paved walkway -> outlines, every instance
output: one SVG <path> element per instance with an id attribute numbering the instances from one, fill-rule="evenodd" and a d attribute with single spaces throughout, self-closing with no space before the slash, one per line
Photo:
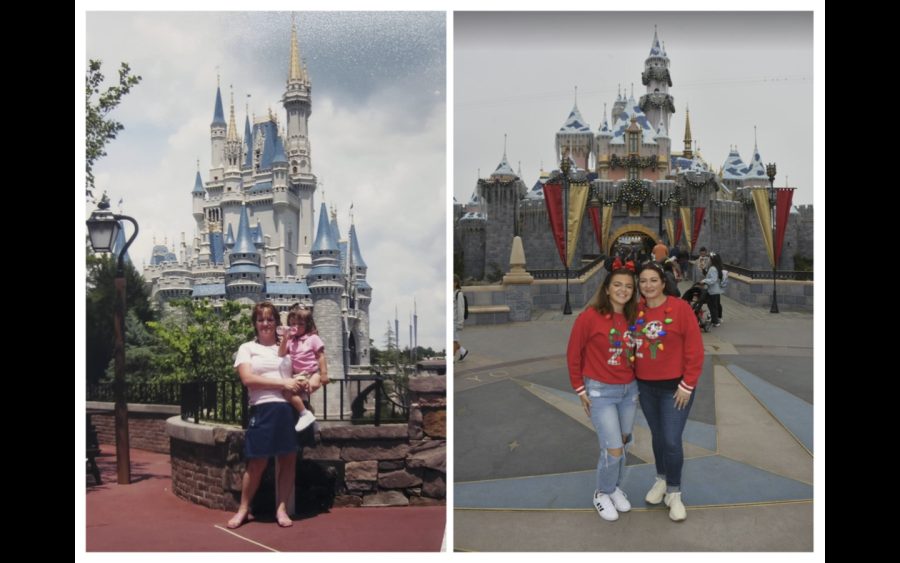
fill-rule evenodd
<path id="1" fill-rule="evenodd" d="M 595 433 L 569 385 L 563 352 L 576 314 L 543 313 L 528 323 L 466 328 L 461 337 L 471 352 L 465 362 L 456 364 L 454 446 L 455 450 L 454 547 L 458 550 L 489 551 L 808 551 L 813 549 L 813 315 L 788 311 L 775 315 L 723 298 L 724 323 L 704 336 L 706 360 L 685 435 L 684 497 L 689 519 L 677 524 L 670 521 L 664 508 L 644 505 L 643 497 L 655 475 L 647 425 L 639 411 L 635 429 L 636 444 L 629 456 L 623 487 L 635 508 L 612 523 L 600 520 L 591 503 L 598 452 Z"/>
<path id="2" fill-rule="evenodd" d="M 86 550 L 104 552 L 165 551 L 198 552 L 337 551 L 437 551 L 442 547 L 446 511 L 444 506 L 389 508 L 336 508 L 308 519 L 296 520 L 292 528 L 280 528 L 271 521 L 249 523 L 236 530 L 227 530 L 225 524 L 232 513 L 204 508 L 181 499 L 172 494 L 169 455 L 131 449 L 132 484 L 116 485 L 115 446 L 102 445 L 103 455 L 97 458 L 104 485 L 96 486 L 89 475 L 86 496 Z"/>

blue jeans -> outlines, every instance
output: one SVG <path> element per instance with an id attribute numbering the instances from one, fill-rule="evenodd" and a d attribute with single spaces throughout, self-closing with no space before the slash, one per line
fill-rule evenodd
<path id="1" fill-rule="evenodd" d="M 591 420 L 596 430 L 601 451 L 597 467 L 597 490 L 608 494 L 614 492 L 621 481 L 625 464 L 625 448 L 627 444 L 623 444 L 623 434 L 627 439 L 628 445 L 632 442 L 631 437 L 638 399 L 638 389 L 635 381 L 625 385 L 607 384 L 585 377 L 585 388 L 591 403 Z M 621 456 L 613 456 L 609 454 L 608 449 L 623 449 Z"/>
<path id="2" fill-rule="evenodd" d="M 683 453 L 682 436 L 694 398 L 693 392 L 685 408 L 679 410 L 675 408 L 674 401 L 675 391 L 649 385 L 638 380 L 638 385 L 641 408 L 651 431 L 652 439 L 652 448 L 655 460 L 657 475 L 666 479 L 668 492 L 680 492 L 681 478 L 684 459 Z"/>

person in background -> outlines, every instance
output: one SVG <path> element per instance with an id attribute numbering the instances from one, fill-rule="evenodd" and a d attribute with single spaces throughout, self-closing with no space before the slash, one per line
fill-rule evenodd
<path id="1" fill-rule="evenodd" d="M 454 356 L 459 352 L 458 361 L 463 361 L 468 354 L 468 350 L 461 345 L 460 338 L 460 333 L 464 327 L 465 319 L 465 298 L 461 286 L 461 280 L 458 275 L 454 275 Z"/>
<path id="2" fill-rule="evenodd" d="M 663 240 L 664 239 L 659 239 L 656 245 L 653 247 L 652 252 L 653 258 L 657 263 L 662 264 L 666 259 L 668 255 L 668 249 Z"/>
<path id="3" fill-rule="evenodd" d="M 722 311 L 721 302 L 721 294 L 725 292 L 721 285 L 723 267 L 721 257 L 719 254 L 714 253 L 710 255 L 710 265 L 702 282 L 706 285 L 708 293 L 708 305 L 713 326 L 717 327 L 721 325 L 721 315 Z"/>

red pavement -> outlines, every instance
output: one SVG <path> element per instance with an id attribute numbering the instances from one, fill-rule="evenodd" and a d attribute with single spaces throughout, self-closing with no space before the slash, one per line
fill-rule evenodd
<path id="1" fill-rule="evenodd" d="M 96 486 L 92 477 L 87 475 L 86 510 L 86 551 L 189 551 L 193 552 L 322 551 L 439 551 L 442 542 L 446 518 L 446 507 L 358 508 L 336 508 L 308 519 L 296 520 L 292 528 L 280 528 L 273 522 L 251 522 L 234 531 L 224 529 L 230 513 L 205 508 L 180 499 L 172 493 L 169 455 L 131 449 L 131 465 L 132 485 L 116 485 L 115 446 L 104 445 L 97 460 L 104 485 Z"/>

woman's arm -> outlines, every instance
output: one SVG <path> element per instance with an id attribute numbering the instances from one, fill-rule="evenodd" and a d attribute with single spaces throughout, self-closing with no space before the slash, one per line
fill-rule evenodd
<path id="1" fill-rule="evenodd" d="M 297 380 L 290 378 L 273 379 L 254 374 L 250 363 L 240 363 L 236 369 L 243 385 L 249 388 L 258 389 L 272 389 L 288 391 L 293 393 L 299 390 L 300 384 Z"/>
<path id="2" fill-rule="evenodd" d="M 682 310 L 679 314 L 681 321 L 684 336 L 683 349 L 683 378 L 679 387 L 689 393 L 693 391 L 703 370 L 704 352 L 703 341 L 699 326 L 687 302 L 680 300 Z"/>
<path id="3" fill-rule="evenodd" d="M 573 389 L 577 394 L 581 395 L 585 394 L 583 371 L 584 357 L 584 349 L 586 345 L 589 334 L 589 329 L 586 316 L 583 312 L 576 319 L 571 332 L 567 348 L 567 361 L 570 383 Z"/>

